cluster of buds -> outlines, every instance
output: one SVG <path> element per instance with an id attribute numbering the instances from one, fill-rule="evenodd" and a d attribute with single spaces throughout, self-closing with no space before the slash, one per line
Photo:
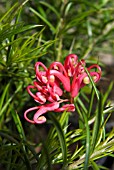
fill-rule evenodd
<path id="1" fill-rule="evenodd" d="M 62 63 L 58 62 L 52 62 L 48 69 L 42 62 L 37 62 L 35 65 L 36 81 L 33 82 L 33 85 L 29 85 L 27 88 L 28 93 L 34 98 L 35 102 L 39 103 L 38 106 L 30 108 L 29 109 L 25 111 L 24 116 L 27 121 L 34 124 L 41 124 L 45 122 L 46 122 L 46 118 L 44 114 L 50 111 L 59 112 L 67 111 L 71 111 L 71 112 L 75 111 L 74 100 L 74 98 L 78 95 L 80 88 L 84 87 L 85 85 L 90 83 L 90 80 L 86 70 L 85 69 L 85 62 L 84 60 L 78 61 L 78 57 L 74 54 L 69 54 L 66 58 L 64 62 L 64 66 Z M 95 83 L 98 82 L 101 76 L 101 69 L 96 63 L 88 68 L 87 69 L 89 74 L 92 78 Z M 34 111 L 35 111 L 35 113 L 32 120 L 28 118 L 28 113 Z"/>

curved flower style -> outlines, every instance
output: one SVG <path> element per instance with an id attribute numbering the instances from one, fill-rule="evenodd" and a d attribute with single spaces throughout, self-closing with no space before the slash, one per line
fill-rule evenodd
<path id="1" fill-rule="evenodd" d="M 66 71 L 69 77 L 73 77 L 74 76 L 76 67 L 78 63 L 78 59 L 77 55 L 73 54 L 71 54 L 67 56 L 65 60 L 64 65 Z"/>
<path id="2" fill-rule="evenodd" d="M 73 104 L 67 104 L 60 108 L 59 108 L 61 101 L 59 102 L 52 102 L 52 103 L 40 106 L 33 107 L 25 111 L 24 116 L 27 121 L 34 124 L 37 123 L 37 124 L 41 124 L 46 122 L 46 118 L 43 116 L 42 115 L 49 111 L 62 112 L 66 110 L 69 111 L 73 111 L 71 112 L 75 111 L 75 108 Z M 34 114 L 33 119 L 34 120 L 30 120 L 27 116 L 28 113 L 32 111 L 33 111 L 36 110 L 38 111 Z"/>
<path id="3" fill-rule="evenodd" d="M 48 71 L 49 75 L 54 75 L 56 79 L 57 78 L 60 82 L 62 82 L 63 85 L 65 90 L 69 92 L 70 92 L 70 80 L 64 67 L 60 62 L 54 62 L 50 65 L 49 69 L 49 73 Z"/>
<path id="4" fill-rule="evenodd" d="M 73 78 L 71 86 L 71 95 L 73 98 L 77 96 L 80 89 L 81 88 L 90 83 L 90 81 L 87 73 L 83 67 L 83 65 L 81 66 L 82 65 L 78 65 L 82 67 L 80 72 L 80 67 L 79 67 L 78 67 L 76 72 Z M 97 65 L 93 65 L 88 68 L 87 69 L 90 75 L 93 79 L 94 83 L 98 82 L 101 76 L 101 68 Z M 92 71 L 90 70 L 97 68 L 98 70 L 98 72 Z M 79 71 L 78 69 L 79 68 Z"/>
<path id="5" fill-rule="evenodd" d="M 47 121 L 44 115 L 44 114 L 50 111 L 59 112 L 67 111 L 71 111 L 71 112 L 75 111 L 75 107 L 73 103 L 73 99 L 78 95 L 80 88 L 81 88 L 90 83 L 90 79 L 89 78 L 86 69 L 85 71 L 85 66 L 86 64 L 84 60 L 78 61 L 78 57 L 74 54 L 69 54 L 66 58 L 63 65 L 59 62 L 52 62 L 48 69 L 43 63 L 39 62 L 35 63 L 36 81 L 33 82 L 33 85 L 29 85 L 27 88 L 28 93 L 32 96 L 35 101 L 35 102 L 39 103 L 39 105 L 35 107 L 33 107 L 25 111 L 24 116 L 27 121 L 34 124 L 41 124 Z M 95 64 L 87 68 L 88 72 L 92 78 L 95 83 L 98 82 L 101 76 L 101 68 L 96 64 Z M 35 111 L 35 113 L 32 120 L 28 118 L 28 113 L 33 112 L 31 111 Z M 69 98 L 65 98 L 66 95 L 67 97 L 67 93 L 70 93 Z M 66 104 L 62 104 L 66 102 L 68 103 Z"/>

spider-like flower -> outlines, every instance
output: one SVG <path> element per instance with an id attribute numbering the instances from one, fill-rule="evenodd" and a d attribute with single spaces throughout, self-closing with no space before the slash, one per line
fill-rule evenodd
<path id="1" fill-rule="evenodd" d="M 79 92 L 80 88 L 84 87 L 85 85 L 90 83 L 90 80 L 88 76 L 87 72 L 88 70 L 88 72 L 93 79 L 93 80 L 95 83 L 99 81 L 101 76 L 101 69 L 97 64 L 91 65 L 89 68 L 88 67 L 86 72 L 85 67 L 86 64 L 84 60 L 82 60 L 78 62 L 78 58 L 75 54 L 71 54 L 67 56 L 65 62 L 64 61 L 64 66 L 67 72 L 67 75 L 72 79 L 70 89 L 71 97 L 73 98 L 77 96 Z M 96 70 L 98 71 L 94 71 L 94 69 Z"/>
<path id="2" fill-rule="evenodd" d="M 47 68 L 43 63 L 39 62 L 38 61 L 35 65 L 36 81 L 33 82 L 33 85 L 29 85 L 27 88 L 28 93 L 32 96 L 35 101 L 35 102 L 39 103 L 39 105 L 35 107 L 33 107 L 25 111 L 24 116 L 27 121 L 34 124 L 36 123 L 39 124 L 46 122 L 46 118 L 45 118 L 44 114 L 50 111 L 59 112 L 63 112 L 64 110 L 71 111 L 71 112 L 75 111 L 75 107 L 73 101 L 74 97 L 78 95 L 80 88 L 84 87 L 85 85 L 90 83 L 90 81 L 87 73 L 85 70 L 85 62 L 84 60 L 78 61 L 78 57 L 74 54 L 71 54 L 67 56 L 65 60 L 64 65 L 62 63 L 58 62 L 54 62 Z M 101 76 L 101 69 L 96 63 L 88 68 L 87 69 L 94 82 L 100 81 L 99 80 Z M 36 111 L 34 115 L 32 120 L 28 118 L 28 113 L 32 111 Z M 93 69 L 97 69 L 97 71 L 93 71 Z M 67 104 L 64 103 L 67 102 Z M 69 96 L 68 95 L 69 92 Z"/>

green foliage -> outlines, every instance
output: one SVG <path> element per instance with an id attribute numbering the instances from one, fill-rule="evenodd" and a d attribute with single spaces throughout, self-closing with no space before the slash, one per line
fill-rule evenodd
<path id="1" fill-rule="evenodd" d="M 106 126 L 112 113 L 114 112 L 114 104 L 109 100 L 109 96 L 113 88 L 113 82 L 110 84 L 105 93 L 97 89 L 97 88 L 88 72 L 87 73 L 90 78 L 91 83 L 88 87 L 83 89 L 75 99 L 76 112 L 74 113 L 65 112 L 61 113 L 48 113 L 48 122 L 44 125 L 32 125 L 25 121 L 23 117 L 23 113 L 29 106 L 33 106 L 34 102 L 29 97 L 26 91 L 27 84 L 31 84 L 34 79 L 34 65 L 36 61 L 41 61 L 48 66 L 53 61 L 64 61 L 65 56 L 71 53 L 75 53 L 79 55 L 79 59 L 85 58 L 88 65 L 92 63 L 98 63 L 99 52 L 113 54 L 114 52 L 114 40 L 114 36 L 113 32 L 114 28 L 114 2 L 108 0 L 92 1 L 82 0 L 78 1 L 70 0 L 58 0 L 55 4 L 55 0 L 49 1 L 39 1 L 35 0 L 31 1 L 28 0 L 19 2 L 2 0 L 0 16 L 0 101 L 0 168 L 10 170 L 26 170 L 38 169 L 44 170 L 57 168 L 60 169 L 85 169 L 92 168 L 96 170 L 102 169 L 106 169 L 103 165 L 97 164 L 97 160 L 109 156 L 114 157 L 114 129 L 107 129 Z"/>

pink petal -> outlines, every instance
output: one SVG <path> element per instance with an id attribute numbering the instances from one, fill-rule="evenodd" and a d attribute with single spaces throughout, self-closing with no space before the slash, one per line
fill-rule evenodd
<path id="1" fill-rule="evenodd" d="M 75 68 L 78 62 L 78 58 L 77 55 L 73 54 L 69 54 L 66 58 L 64 64 L 64 66 L 66 70 L 69 77 L 72 77 L 73 76 L 75 72 Z"/>
<path id="2" fill-rule="evenodd" d="M 47 83 L 47 76 L 46 76 L 48 68 L 47 70 L 46 66 L 41 62 L 36 62 L 35 66 L 36 76 L 38 80 L 39 81 L 45 83 Z M 40 71 L 40 68 L 38 67 L 42 67 L 44 71 Z"/>
<path id="3" fill-rule="evenodd" d="M 83 87 L 81 85 L 84 77 L 85 77 L 88 75 L 85 73 L 78 76 L 79 77 L 74 77 L 72 82 L 71 89 L 71 95 L 73 98 L 77 96 L 81 87 Z"/>
<path id="4" fill-rule="evenodd" d="M 90 76 L 93 77 L 93 80 L 95 83 L 99 81 L 101 77 L 99 73 L 97 72 L 90 72 Z"/>
<path id="5" fill-rule="evenodd" d="M 75 111 L 75 107 L 74 104 L 67 104 L 63 106 L 62 107 L 55 110 L 57 112 L 62 112 L 66 110 L 66 111 L 70 111 L 74 112 Z"/>
<path id="6" fill-rule="evenodd" d="M 70 55 L 66 56 L 66 58 L 64 62 L 64 66 L 66 66 L 70 64 L 74 64 L 73 65 L 77 64 L 78 57 L 76 56 L 78 55 L 72 54 L 68 54 Z M 72 61 L 72 59 L 73 59 L 73 60 Z"/>
<path id="7" fill-rule="evenodd" d="M 38 97 L 37 101 L 41 104 L 43 104 L 47 101 L 46 100 L 45 94 L 44 96 L 41 92 L 37 92 L 36 95 Z"/>
<path id="8" fill-rule="evenodd" d="M 59 107 L 59 103 L 57 102 L 53 102 L 53 103 L 45 105 L 42 105 L 40 108 L 35 114 L 33 118 L 34 122 L 38 124 L 41 124 L 46 122 L 46 118 L 43 116 L 42 115 L 49 111 L 53 111 Z"/>
<path id="9" fill-rule="evenodd" d="M 48 74 L 48 80 L 47 87 L 49 91 L 51 89 L 52 92 L 58 94 L 60 97 L 63 93 L 63 92 L 61 88 L 60 87 L 60 82 L 58 78 L 57 77 L 56 79 L 54 75 L 50 75 L 49 73 L 51 72 L 49 70 Z M 58 79 L 58 82 L 57 80 Z"/>
<path id="10" fill-rule="evenodd" d="M 61 81 L 66 91 L 70 91 L 70 80 L 64 67 L 60 62 L 54 62 L 50 65 L 48 73 L 49 77 L 51 75 L 53 75 L 58 78 L 59 81 L 60 79 L 60 83 Z"/>
<path id="11" fill-rule="evenodd" d="M 79 76 L 77 75 L 82 74 L 86 71 L 85 70 L 84 66 L 86 65 L 85 60 L 81 60 L 77 65 L 75 69 L 75 75 L 73 76 Z"/>
<path id="12" fill-rule="evenodd" d="M 63 91 L 60 87 L 55 84 L 54 83 L 53 89 L 54 93 L 59 94 L 57 95 L 62 96 L 63 95 Z"/>
<path id="13" fill-rule="evenodd" d="M 89 73 L 92 69 L 97 69 L 98 71 L 95 70 L 94 72 L 97 72 L 99 75 L 99 79 L 100 79 L 102 72 L 100 66 L 96 64 L 92 65 L 88 68 Z"/>
<path id="14" fill-rule="evenodd" d="M 42 89 L 43 83 L 35 81 L 33 82 L 35 87 L 36 87 L 38 91 L 42 91 Z"/>
<path id="15" fill-rule="evenodd" d="M 49 70 L 56 70 L 62 73 L 66 76 L 67 76 L 67 73 L 63 65 L 61 64 L 63 63 L 58 62 L 55 62 L 51 63 L 51 64 L 49 68 Z"/>
<path id="16" fill-rule="evenodd" d="M 30 85 L 28 86 L 27 87 L 27 92 L 34 98 L 36 98 L 36 95 L 33 94 L 30 89 L 36 89 L 34 86 Z"/>
<path id="17" fill-rule="evenodd" d="M 36 89 L 36 87 L 31 85 L 30 84 L 27 88 L 28 93 L 33 97 L 35 101 L 41 103 L 39 104 L 44 104 L 46 101 L 46 99 L 44 95 L 40 92 L 36 92 L 36 95 L 31 92 L 30 89 Z"/>
<path id="18" fill-rule="evenodd" d="M 55 76 L 61 81 L 63 85 L 65 90 L 69 92 L 70 90 L 70 80 L 68 76 L 65 76 L 60 72 L 56 70 L 50 70 L 50 74 L 54 75 Z"/>
<path id="19" fill-rule="evenodd" d="M 30 120 L 27 116 L 28 113 L 34 110 L 38 110 L 39 108 L 39 106 L 35 106 L 37 107 L 33 107 L 29 109 L 27 109 L 24 113 L 24 118 L 29 122 L 33 124 L 35 124 L 35 121 L 34 120 Z"/>
<path id="20" fill-rule="evenodd" d="M 49 93 L 50 91 L 51 96 L 53 94 L 57 94 L 58 96 L 62 96 L 63 92 L 61 88 L 54 83 L 52 86 L 48 83 L 47 82 L 47 86 Z"/>

